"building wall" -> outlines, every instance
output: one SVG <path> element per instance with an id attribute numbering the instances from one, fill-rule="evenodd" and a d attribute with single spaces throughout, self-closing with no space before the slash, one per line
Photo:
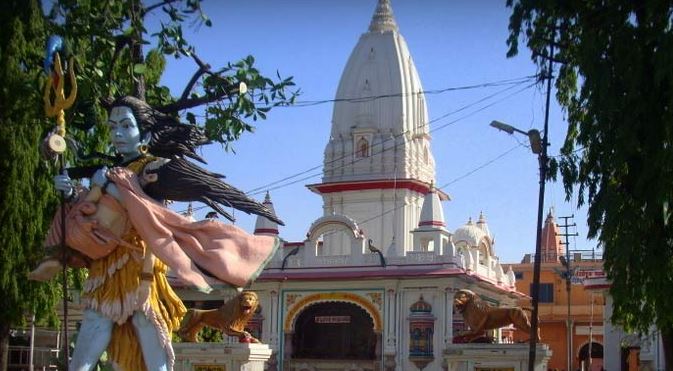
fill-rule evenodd
<path id="1" fill-rule="evenodd" d="M 553 284 L 553 302 L 548 303 L 540 302 L 538 307 L 539 315 L 539 325 L 542 342 L 548 344 L 553 353 L 549 365 L 549 369 L 567 370 L 567 309 L 568 298 L 565 279 L 558 274 L 566 269 L 559 263 L 545 263 L 541 265 L 540 284 Z M 570 307 L 573 333 L 572 340 L 572 353 L 573 371 L 581 365 L 578 356 L 580 348 L 589 341 L 588 329 L 591 325 L 593 331 L 591 337 L 595 343 L 604 344 L 603 337 L 603 314 L 604 300 L 602 295 L 597 295 L 584 289 L 579 278 L 589 272 L 602 269 L 602 263 L 598 261 L 571 261 L 571 267 L 578 267 L 577 277 L 575 281 L 579 284 L 571 284 Z M 533 270 L 533 263 L 512 264 L 512 268 L 515 273 L 517 290 L 530 296 L 530 286 L 532 282 Z M 528 339 L 530 335 L 517 330 L 514 335 L 515 341 L 523 341 Z M 520 303 L 523 307 L 531 308 L 530 300 L 525 300 Z"/>
<path id="2" fill-rule="evenodd" d="M 334 213 L 347 216 L 359 221 L 358 226 L 368 238 L 372 240 L 373 245 L 380 249 L 387 256 L 404 256 L 405 251 L 412 250 L 413 238 L 411 231 L 417 226 L 423 201 L 423 195 L 407 189 L 382 189 L 331 193 L 323 195 L 324 203 L 324 215 L 330 215 Z M 339 234 L 332 233 L 324 237 L 324 255 L 344 255 L 350 253 L 350 240 Z M 394 236 L 396 244 L 395 250 L 389 250 Z"/>

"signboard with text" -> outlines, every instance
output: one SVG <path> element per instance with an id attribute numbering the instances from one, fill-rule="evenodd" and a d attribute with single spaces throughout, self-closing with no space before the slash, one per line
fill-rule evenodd
<path id="1" fill-rule="evenodd" d="M 347 315 L 343 316 L 316 316 L 314 317 L 314 321 L 315 323 L 326 324 L 346 324 L 351 322 L 351 317 Z"/>
<path id="2" fill-rule="evenodd" d="M 603 277 L 605 277 L 605 272 L 600 269 L 580 269 L 582 268 L 576 270 L 571 278 L 572 284 L 577 285 L 582 285 L 584 280 L 585 279 Z"/>
<path id="3" fill-rule="evenodd" d="M 196 371 L 226 371 L 226 367 L 223 365 L 213 365 L 197 364 L 193 366 L 193 370 Z"/>

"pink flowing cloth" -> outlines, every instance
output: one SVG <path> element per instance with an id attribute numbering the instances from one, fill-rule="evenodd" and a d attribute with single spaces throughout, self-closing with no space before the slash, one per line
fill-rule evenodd
<path id="1" fill-rule="evenodd" d="M 247 285 L 257 277 L 267 263 L 272 257 L 279 245 L 277 237 L 252 235 L 237 227 L 212 220 L 193 222 L 187 218 L 168 209 L 145 194 L 141 187 L 135 174 L 127 169 L 119 167 L 110 170 L 108 174 L 109 179 L 116 184 L 128 213 L 128 217 L 139 235 L 146 243 L 152 253 L 171 268 L 172 273 L 186 284 L 193 285 L 203 291 L 210 292 L 209 278 L 203 274 L 197 265 L 203 268 L 219 279 L 232 285 L 242 287 Z"/>

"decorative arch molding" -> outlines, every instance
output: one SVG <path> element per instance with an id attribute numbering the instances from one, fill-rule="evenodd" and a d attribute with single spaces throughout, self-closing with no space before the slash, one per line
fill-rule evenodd
<path id="1" fill-rule="evenodd" d="M 314 304 L 325 302 L 345 302 L 354 304 L 363 309 L 372 319 L 375 333 L 382 333 L 382 322 L 381 314 L 374 304 L 368 300 L 354 293 L 342 292 L 328 292 L 326 293 L 318 293 L 309 295 L 296 302 L 288 311 L 284 321 L 284 332 L 289 333 L 293 332 L 295 326 L 295 322 L 301 312 L 310 306 Z"/>
<path id="2" fill-rule="evenodd" d="M 351 238 L 355 239 L 362 238 L 361 232 L 356 222 L 352 219 L 344 215 L 327 215 L 319 218 L 312 223 L 307 234 L 308 241 L 316 242 L 319 236 L 327 232 L 338 230 L 345 230 Z"/>

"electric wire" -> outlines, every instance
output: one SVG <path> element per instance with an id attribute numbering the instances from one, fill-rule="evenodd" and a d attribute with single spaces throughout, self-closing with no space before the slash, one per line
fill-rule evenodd
<path id="1" fill-rule="evenodd" d="M 369 102 L 385 98 L 400 97 L 423 95 L 432 95 L 441 94 L 447 92 L 466 90 L 516 84 L 529 81 L 533 79 L 539 79 L 539 75 L 537 73 L 536 75 L 532 75 L 484 83 L 469 85 L 428 90 L 409 93 L 397 93 L 360 97 L 326 99 L 318 100 L 296 101 L 291 105 L 283 105 L 278 107 L 296 108 L 297 107 L 306 107 L 330 103 L 342 102 L 357 103 Z"/>
<path id="2" fill-rule="evenodd" d="M 322 171 L 282 184 L 279 183 L 286 181 L 311 172 L 321 168 L 325 165 L 350 157 L 350 155 L 346 155 L 326 163 L 318 165 L 296 174 L 286 177 L 282 179 L 251 190 L 246 193 L 251 196 L 286 187 L 321 175 Z M 537 84 L 537 81 L 521 88 L 497 100 L 453 120 L 432 129 L 428 133 L 432 133 L 445 128 L 486 109 L 528 89 Z M 419 127 L 428 125 L 439 121 L 453 114 L 458 113 L 521 85 L 522 83 L 517 84 L 489 95 L 455 110 L 431 120 L 426 123 L 419 125 Z M 364 160 L 369 159 L 369 157 L 363 157 L 352 161 L 332 170 L 337 170 L 346 166 L 350 166 L 355 163 Z M 401 143 L 394 146 L 389 147 L 371 155 L 372 156 L 396 148 L 405 143 Z M 463 178 L 468 176 L 486 166 L 499 158 L 499 157 L 482 166 L 466 175 Z M 209 207 L 204 205 L 193 209 L 195 211 Z M 440 189 L 454 183 L 451 182 L 439 188 Z M 386 141 L 398 138 L 389 137 Z M 522 146 L 522 144 L 518 144 L 515 148 Z M 268 187 L 276 184 L 280 185 L 273 187 Z M 509 149 L 507 153 L 511 152 L 514 149 Z M 397 135 L 404 135 L 406 132 Z M 179 211 L 180 214 L 186 211 Z M 381 145 L 386 142 L 382 141 Z"/>
<path id="3" fill-rule="evenodd" d="M 263 185 L 249 190 L 246 193 L 250 195 L 256 195 L 271 190 L 278 189 L 278 187 L 269 188 L 275 185 L 330 165 L 336 162 L 341 161 L 352 156 L 349 154 L 345 154 L 337 158 L 322 163 L 303 171 Z M 466 105 L 421 124 L 412 129 L 420 129 L 450 116 L 468 109 L 478 104 L 488 100 L 498 95 L 517 87 L 530 79 L 498 91 Z M 480 111 L 493 105 L 492 103 L 477 111 L 441 126 L 431 129 L 429 133 L 435 132 L 453 124 Z M 408 132 L 403 132 L 391 136 L 381 141 L 377 146 L 384 146 L 387 142 L 397 140 Z M 363 160 L 368 159 L 368 157 L 362 157 L 336 168 L 331 168 L 332 171 L 337 170 Z M 372 153 L 370 157 L 381 153 L 388 150 L 395 149 L 403 144 L 403 142 L 392 147 L 385 148 L 380 152 Z M 535 82 L 516 92 L 515 94 L 534 86 L 537 82 Z M 287 185 L 298 183 L 295 180 Z M 510 97 L 513 95 L 507 95 L 505 99 Z M 494 103 L 498 103 L 503 100 L 499 100 Z M 299 181 L 309 179 L 303 178 Z"/>
<path id="4" fill-rule="evenodd" d="M 441 120 L 449 116 L 460 112 L 496 96 L 529 81 L 534 80 L 537 82 L 540 76 L 539 74 L 526 76 L 478 84 L 423 91 L 416 93 L 412 93 L 412 95 L 423 94 L 439 94 L 445 92 L 508 85 L 512 85 L 507 88 L 495 92 L 469 104 L 419 125 L 413 129 L 421 129 L 425 126 Z M 278 188 L 279 187 L 268 188 L 272 186 L 311 172 L 338 161 L 340 161 L 351 156 L 346 154 L 338 158 L 322 163 L 303 171 L 257 187 L 247 191 L 246 194 L 255 195 Z M 295 102 L 295 106 L 301 102 L 307 106 L 325 103 L 340 102 L 347 102 L 368 101 L 386 97 L 400 97 L 406 95 L 403 93 L 348 99 L 337 99 L 313 101 Z M 380 142 L 381 146 L 391 140 L 396 140 L 400 137 L 406 134 L 406 131 L 392 136 Z M 309 179 L 315 175 L 308 178 L 303 178 L 298 181 Z M 289 185 L 297 183 L 297 180 L 288 184 Z M 340 167 L 332 170 L 338 170 Z M 390 149 L 398 147 L 396 146 Z"/>
<path id="5" fill-rule="evenodd" d="M 444 191 L 446 187 L 456 183 L 483 169 L 503 158 L 518 149 L 525 146 L 518 144 L 514 146 L 481 164 L 476 167 L 457 177 L 439 187 L 435 189 Z M 355 221 L 361 229 L 363 224 L 364 224 L 382 217 L 406 206 L 408 206 L 404 204 L 389 209 L 381 213 L 360 221 Z M 323 238 L 339 233 L 341 231 L 334 231 L 323 234 Z"/>
<path id="6" fill-rule="evenodd" d="M 256 188 L 246 193 L 250 196 L 258 195 L 266 192 L 275 190 L 289 186 L 322 175 L 322 171 L 275 186 L 269 187 L 270 184 Z M 432 133 L 452 125 L 464 119 L 482 111 L 504 100 L 529 88 L 535 84 L 531 84 L 497 101 L 491 103 L 447 123 L 432 129 L 428 133 Z M 368 157 L 362 157 L 348 162 L 336 167 L 330 168 L 332 172 L 355 164 L 361 161 L 367 160 L 371 157 L 387 151 L 393 150 L 405 144 L 406 143 L 400 143 L 390 147 L 381 149 L 380 151 L 374 152 Z M 452 112 L 444 115 L 430 121 L 428 123 L 432 123 L 447 117 L 452 113 L 463 111 L 464 107 Z M 334 160 L 325 163 L 324 166 L 350 157 L 352 155 L 348 154 Z M 318 169 L 322 169 L 323 163 L 299 174 L 302 175 Z M 386 142 L 398 138 L 407 132 L 389 138 L 381 143 L 381 147 Z M 290 180 L 298 175 L 296 175 L 285 178 L 284 180 Z M 281 183 L 278 181 L 273 183 L 276 184 Z M 484 99 L 479 100 L 483 101 Z"/>
<path id="7" fill-rule="evenodd" d="M 491 103 L 456 119 L 435 128 L 428 133 L 432 133 L 452 125 L 464 119 L 482 111 L 503 100 L 504 100 L 514 95 L 531 87 L 527 86 L 522 89 L 507 96 L 500 100 Z M 307 180 L 321 175 L 322 171 L 296 180 L 291 182 L 267 188 L 253 192 L 248 192 L 248 195 L 253 196 L 269 191 L 275 190 Z M 347 166 L 351 166 L 355 163 L 369 159 L 369 157 L 361 157 L 335 168 L 331 168 L 332 171 L 341 169 Z M 385 148 L 375 153 L 372 153 L 370 157 L 388 151 L 395 149 L 403 145 L 405 143 L 400 143 L 393 146 Z M 439 118 L 429 122 L 435 122 L 439 119 L 447 117 L 449 115 L 444 115 Z M 343 159 L 351 156 L 347 155 L 342 157 Z"/>

